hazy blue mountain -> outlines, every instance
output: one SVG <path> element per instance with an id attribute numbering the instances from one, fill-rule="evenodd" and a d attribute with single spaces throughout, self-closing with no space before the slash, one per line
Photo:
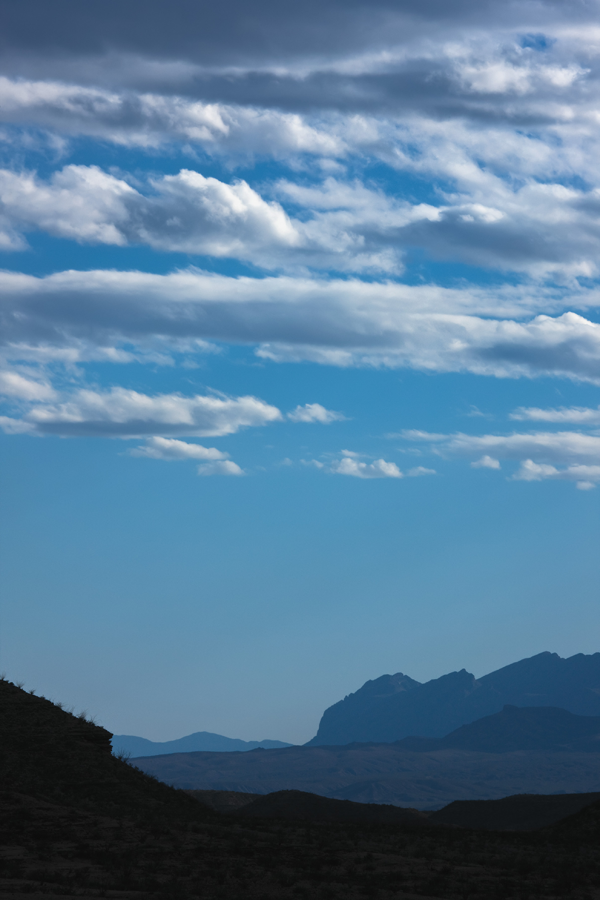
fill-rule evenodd
<path id="1" fill-rule="evenodd" d="M 394 742 L 409 736 L 441 737 L 461 726 L 501 711 L 506 704 L 517 706 L 548 706 L 559 707 L 577 715 L 600 716 L 600 653 L 590 655 L 578 654 L 565 660 L 555 653 L 545 652 L 502 668 L 478 679 L 464 669 L 421 684 L 402 674 L 386 675 L 365 684 L 362 688 L 326 710 L 321 720 L 317 734 L 307 745 L 336 745 L 357 742 Z"/>
<path id="2" fill-rule="evenodd" d="M 173 741 L 161 742 L 154 742 L 140 737 L 129 735 L 113 735 L 112 740 L 113 753 L 126 753 L 132 757 L 155 756 L 176 753 L 183 753 L 199 751 L 215 751 L 219 752 L 250 751 L 258 748 L 271 749 L 283 748 L 293 746 L 287 743 L 274 740 L 254 741 L 245 741 L 207 732 L 197 732 Z"/>
<path id="3" fill-rule="evenodd" d="M 418 752 L 448 749 L 456 749 L 497 754 L 518 751 L 553 751 L 600 752 L 600 716 L 578 716 L 563 709 L 552 707 L 520 707 L 506 705 L 502 711 L 459 728 L 442 738 L 409 737 L 397 742 L 395 746 Z"/>

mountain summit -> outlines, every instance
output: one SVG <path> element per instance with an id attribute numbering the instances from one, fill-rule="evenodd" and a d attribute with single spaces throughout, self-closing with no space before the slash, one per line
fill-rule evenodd
<path id="1" fill-rule="evenodd" d="M 511 664 L 478 679 L 464 669 L 421 684 L 401 673 L 381 676 L 327 709 L 322 717 L 317 734 L 307 745 L 337 745 L 358 742 L 393 742 L 409 736 L 441 737 L 465 724 L 501 711 L 506 704 L 521 707 L 546 706 L 559 707 L 577 715 L 600 716 L 600 652 L 590 655 L 578 654 L 564 660 L 557 653 L 545 652 Z"/>

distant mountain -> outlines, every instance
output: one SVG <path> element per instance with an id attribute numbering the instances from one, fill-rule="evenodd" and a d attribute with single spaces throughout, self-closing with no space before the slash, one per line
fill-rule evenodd
<path id="1" fill-rule="evenodd" d="M 555 653 L 545 652 L 502 668 L 478 679 L 464 669 L 421 684 L 400 673 L 392 676 L 386 675 L 365 684 L 362 688 L 326 710 L 321 720 L 317 734 L 306 746 L 345 744 L 355 742 L 393 742 L 412 735 L 427 737 L 442 737 L 460 726 L 501 711 L 506 704 L 517 706 L 554 706 L 582 716 L 600 716 L 600 653 L 590 655 L 578 654 L 565 660 Z"/>
<path id="2" fill-rule="evenodd" d="M 253 741 L 246 741 L 228 738 L 217 734 L 206 732 L 197 732 L 173 741 L 161 742 L 154 742 L 140 737 L 128 735 L 113 735 L 112 740 L 113 753 L 117 754 L 121 753 L 133 757 L 155 756 L 168 754 L 201 751 L 232 752 L 237 751 L 249 751 L 259 748 L 270 749 L 285 748 L 293 745 L 275 740 Z"/>
<path id="3" fill-rule="evenodd" d="M 258 750 L 248 753 L 190 753 L 141 758 L 135 761 L 138 767 L 168 784 L 185 789 L 241 792 L 263 794 L 285 790 L 299 790 L 334 798 L 366 803 L 390 804 L 428 810 L 437 809 L 455 800 L 495 799 L 513 794 L 532 793 L 550 794 L 561 793 L 600 792 L 600 754 L 591 752 L 522 750 L 503 753 L 494 753 L 447 748 L 421 752 L 409 751 L 399 743 L 355 744 L 340 746 L 293 747 L 275 750 Z"/>
<path id="4" fill-rule="evenodd" d="M 395 746 L 418 752 L 449 749 L 456 749 L 497 754 L 518 751 L 553 751 L 600 752 L 600 717 L 577 716 L 565 710 L 553 707 L 519 707 L 506 705 L 501 712 L 460 727 L 443 738 L 431 738 L 409 737 L 397 742 Z"/>

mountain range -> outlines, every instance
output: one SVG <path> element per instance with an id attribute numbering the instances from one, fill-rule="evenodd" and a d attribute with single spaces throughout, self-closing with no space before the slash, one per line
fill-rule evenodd
<path id="1" fill-rule="evenodd" d="M 249 751 L 259 748 L 269 749 L 284 748 L 292 745 L 277 740 L 249 741 L 229 738 L 218 734 L 203 731 L 191 734 L 175 740 L 164 742 L 154 742 L 141 737 L 130 735 L 113 735 L 112 740 L 113 752 L 117 755 L 122 755 L 134 757 L 156 756 L 161 755 L 202 751 L 222 752 Z"/>
<path id="2" fill-rule="evenodd" d="M 558 707 L 580 716 L 600 716 L 600 652 L 590 655 L 578 654 L 564 660 L 557 653 L 544 652 L 511 664 L 478 679 L 463 669 L 422 684 L 401 673 L 383 676 L 367 683 L 357 691 L 327 709 L 322 716 L 316 736 L 306 746 L 349 744 L 355 742 L 394 742 L 410 736 L 440 738 L 462 725 L 499 712 L 508 704 L 520 707 Z"/>
<path id="3" fill-rule="evenodd" d="M 0 894 L 2 898 L 45 897 L 175 898 L 179 900 L 271 898 L 295 900 L 299 897 L 337 898 L 412 897 L 487 899 L 500 897 L 583 898 L 597 896 L 600 807 L 596 794 L 556 797 L 508 797 L 499 802 L 455 804 L 429 817 L 412 810 L 345 802 L 290 790 L 260 797 L 226 797 L 227 813 L 218 813 L 215 795 L 194 797 L 172 789 L 110 753 L 110 732 L 0 678 L 0 843 L 2 847 Z M 196 753 L 156 757 L 161 761 L 210 755 L 229 762 L 279 758 L 298 753 L 308 757 L 348 754 L 350 747 L 290 748 L 242 753 Z M 380 752 L 393 753 L 395 744 L 370 745 Z M 459 754 L 465 751 L 445 750 L 436 753 Z M 524 836 L 518 831 L 542 828 Z"/>
<path id="4" fill-rule="evenodd" d="M 600 791 L 600 653 L 563 658 L 548 652 L 514 663 L 479 679 L 464 670 L 421 684 L 401 673 L 373 680 L 324 712 L 316 737 L 306 745 L 233 754 L 193 752 L 151 756 L 136 761 L 141 769 L 172 785 L 187 789 L 238 791 L 261 794 L 285 790 L 296 790 L 365 803 L 385 803 L 431 810 L 458 799 L 479 800 L 533 792 L 545 794 Z"/>
<path id="5" fill-rule="evenodd" d="M 552 794 L 600 791 L 600 717 L 582 717 L 557 708 L 520 708 L 508 706 L 500 712 L 457 729 L 442 739 L 412 737 L 395 742 L 318 746 L 304 746 L 230 754 L 201 752 L 158 756 L 135 760 L 137 767 L 167 783 L 183 789 L 233 791 L 263 794 L 285 790 L 299 790 L 342 800 L 410 806 L 422 810 L 436 809 L 455 800 L 483 800 L 524 793 Z"/>

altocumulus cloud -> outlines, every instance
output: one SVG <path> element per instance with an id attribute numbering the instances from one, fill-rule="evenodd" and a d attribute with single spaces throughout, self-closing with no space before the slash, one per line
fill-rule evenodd
<path id="1" fill-rule="evenodd" d="M 600 435 L 577 432 L 549 432 L 515 433 L 504 435 L 491 434 L 474 436 L 460 433 L 452 434 L 435 434 L 411 430 L 400 435 L 407 441 L 428 444 L 436 455 L 466 457 L 484 455 L 471 463 L 472 467 L 500 469 L 499 459 L 518 460 L 521 464 L 517 472 L 512 476 L 513 480 L 535 481 L 550 480 L 576 481 L 579 488 L 588 489 L 600 480 Z"/>
<path id="2" fill-rule="evenodd" d="M 0 173 L 0 247 L 6 251 L 26 250 L 28 235 L 41 231 L 64 242 L 185 254 L 209 270 L 217 257 L 251 265 L 259 277 L 229 277 L 191 268 L 162 275 L 133 271 L 64 271 L 41 277 L 1 272 L 0 391 L 12 405 L 2 427 L 13 433 L 108 436 L 146 440 L 133 454 L 152 458 L 197 460 L 200 475 L 243 473 L 223 452 L 178 438 L 216 436 L 280 421 L 329 424 L 343 417 L 313 402 L 286 413 L 257 398 L 143 393 L 120 388 L 59 390 L 57 386 L 90 361 L 194 365 L 194 357 L 225 343 L 250 345 L 264 364 L 297 361 L 322 365 L 409 368 L 432 373 L 463 372 L 501 378 L 552 376 L 600 384 L 599 267 L 600 213 L 598 2 L 480 3 L 309 0 L 301 6 L 256 0 L 250 19 L 242 0 L 222 0 L 205 16 L 204 4 L 106 1 L 103 5 L 65 0 L 7 5 L 0 41 L 3 51 L 0 106 L 5 163 Z M 512 477 L 520 481 L 567 480 L 586 490 L 598 481 L 598 436 L 566 431 L 491 435 L 406 433 L 443 456 L 468 458 L 476 469 L 497 469 L 505 458 L 521 465 Z M 401 282 L 416 255 L 428 262 L 467 263 L 475 274 L 457 288 Z M 135 172 L 67 162 L 79 140 L 136 151 Z M 512 420 L 562 426 L 598 426 L 599 410 L 572 406 L 546 410 L 530 407 L 515 410 Z M 403 478 L 395 463 L 346 453 L 320 467 L 359 478 Z M 182 170 L 160 173 L 159 154 L 188 161 Z M 424 476 L 432 471 L 419 466 L 403 474 Z"/>

